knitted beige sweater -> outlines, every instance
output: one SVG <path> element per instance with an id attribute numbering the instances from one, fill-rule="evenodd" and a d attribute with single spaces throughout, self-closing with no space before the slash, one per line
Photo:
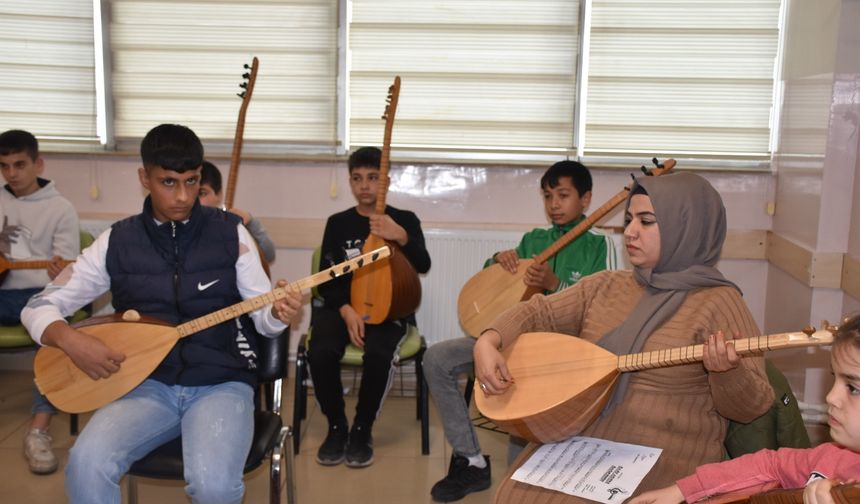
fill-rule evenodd
<path id="1" fill-rule="evenodd" d="M 773 400 L 773 393 L 766 376 L 762 357 L 744 357 L 736 369 L 721 373 L 708 373 L 701 363 L 638 372 L 633 375 L 623 403 L 599 418 L 581 435 L 662 448 L 663 452 L 657 463 L 637 489 L 637 493 L 670 485 L 677 479 L 692 473 L 698 465 L 721 460 L 727 420 L 749 422 L 767 411 Z M 551 296 L 538 296 L 505 312 L 491 326 L 502 335 L 503 348 L 523 332 L 548 331 L 576 335 L 592 343 L 620 324 L 634 308 L 644 291 L 629 271 L 604 271 L 585 278 L 572 287 Z M 739 292 L 729 287 L 715 287 L 691 291 L 677 312 L 649 337 L 642 352 L 697 344 L 717 330 L 749 337 L 760 335 L 755 323 Z M 546 502 L 576 502 L 580 500 L 561 493 L 515 482 L 506 477 L 497 494 L 497 502 L 534 504 Z M 510 470 L 508 477 L 524 459 L 525 453 Z M 530 446 L 526 453 L 532 452 L 537 446 Z"/>

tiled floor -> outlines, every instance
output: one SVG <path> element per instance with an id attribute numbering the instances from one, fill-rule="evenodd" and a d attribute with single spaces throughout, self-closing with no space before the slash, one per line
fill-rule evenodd
<path id="1" fill-rule="evenodd" d="M 430 454 L 423 457 L 420 452 L 420 423 L 415 420 L 415 399 L 411 397 L 389 397 L 374 428 L 375 464 L 365 469 L 352 469 L 345 466 L 323 467 L 315 463 L 315 452 L 325 435 L 326 423 L 312 398 L 308 402 L 308 418 L 302 425 L 301 451 L 295 459 L 297 502 L 318 504 L 351 502 L 358 503 L 430 503 L 429 488 L 445 475 L 451 450 L 445 441 L 439 420 L 431 401 Z M 61 470 L 49 476 L 37 476 L 30 473 L 22 456 L 22 441 L 29 418 L 32 376 L 29 372 L 2 370 L 0 374 L 0 468 L 0 503 L 65 503 L 62 471 L 75 438 L 69 435 L 69 415 L 56 415 L 51 429 L 55 447 L 61 463 Z M 460 502 L 470 504 L 491 502 L 495 486 L 505 469 L 507 439 L 505 435 L 479 429 L 481 444 L 492 459 L 494 488 L 468 496 Z M 189 503 L 182 490 L 183 483 L 140 479 L 138 486 L 140 504 Z M 245 476 L 247 488 L 245 503 L 266 503 L 268 496 L 267 465 Z M 292 387 L 289 382 L 284 388 L 284 422 L 290 424 L 292 416 Z M 354 398 L 347 397 L 348 412 L 354 411 Z M 125 503 L 125 480 L 123 480 L 123 498 Z M 83 415 L 82 424 L 86 423 L 87 415 Z"/>

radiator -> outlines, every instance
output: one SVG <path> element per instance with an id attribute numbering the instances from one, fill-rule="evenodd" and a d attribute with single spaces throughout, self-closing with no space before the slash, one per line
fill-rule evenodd
<path id="1" fill-rule="evenodd" d="M 466 229 L 426 229 L 424 232 L 427 248 L 433 262 L 430 271 L 421 277 L 422 289 L 422 302 L 416 314 L 418 326 L 427 341 L 428 346 L 440 341 L 465 336 L 459 324 L 457 313 L 457 300 L 462 286 L 483 267 L 484 261 L 496 252 L 516 247 L 524 231 L 493 231 Z"/>

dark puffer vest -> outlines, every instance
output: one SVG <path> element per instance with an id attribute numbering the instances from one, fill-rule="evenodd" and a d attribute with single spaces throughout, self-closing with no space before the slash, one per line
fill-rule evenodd
<path id="1" fill-rule="evenodd" d="M 119 314 L 129 309 L 177 325 L 242 301 L 236 282 L 236 266 L 239 250 L 237 226 L 241 220 L 235 215 L 195 203 L 189 221 L 157 224 L 152 213 L 151 200 L 147 196 L 142 213 L 120 221 L 112 226 L 106 258 L 106 267 L 110 275 L 113 307 Z M 241 381 L 253 386 L 256 382 L 256 338 L 251 319 L 244 315 L 179 340 L 150 377 L 166 384 L 192 386 L 209 385 L 231 381 Z"/>

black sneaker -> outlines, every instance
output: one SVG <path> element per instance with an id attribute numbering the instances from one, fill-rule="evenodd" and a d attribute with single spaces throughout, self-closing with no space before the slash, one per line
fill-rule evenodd
<path id="1" fill-rule="evenodd" d="M 318 450 L 316 461 L 320 464 L 329 466 L 340 464 L 345 459 L 345 450 L 348 438 L 348 426 L 345 424 L 333 424 L 329 426 L 328 433 L 325 440 Z"/>
<path id="2" fill-rule="evenodd" d="M 431 490 L 431 497 L 438 502 L 449 502 L 459 500 L 470 493 L 488 489 L 491 485 L 491 473 L 489 457 L 484 455 L 487 465 L 483 468 L 469 465 L 468 459 L 456 454 L 449 467 L 449 471 L 446 477 L 435 484 Z"/>
<path id="3" fill-rule="evenodd" d="M 349 440 L 346 450 L 346 465 L 350 467 L 357 468 L 369 466 L 373 463 L 373 454 L 371 428 L 365 425 L 359 424 L 355 424 L 350 432 Z"/>

